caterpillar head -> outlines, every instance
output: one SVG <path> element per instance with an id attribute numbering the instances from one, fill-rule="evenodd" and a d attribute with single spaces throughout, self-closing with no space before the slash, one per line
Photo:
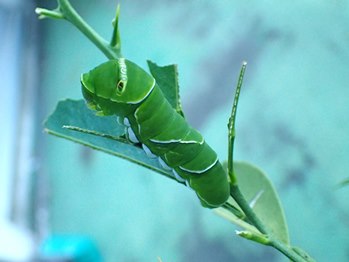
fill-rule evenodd
<path id="1" fill-rule="evenodd" d="M 123 58 L 115 60 L 111 60 L 100 65 L 81 76 L 82 91 L 83 95 L 87 102 L 89 107 L 97 111 L 97 114 L 102 115 L 110 115 L 114 114 L 122 116 L 125 116 L 131 113 L 149 94 L 152 90 L 155 83 L 153 78 L 137 65 Z"/>

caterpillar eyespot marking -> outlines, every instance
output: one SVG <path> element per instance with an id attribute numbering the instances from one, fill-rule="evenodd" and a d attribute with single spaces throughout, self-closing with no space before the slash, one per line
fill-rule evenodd
<path id="1" fill-rule="evenodd" d="M 125 87 L 125 83 L 124 82 L 120 80 L 117 84 L 117 92 L 118 94 L 123 92 Z"/>
<path id="2" fill-rule="evenodd" d="M 115 115 L 120 117 L 127 128 L 128 138 L 132 143 L 141 143 L 147 154 L 158 157 L 161 165 L 168 170 L 172 169 L 172 173 L 177 180 L 185 183 L 195 191 L 203 206 L 211 208 L 219 207 L 226 202 L 230 194 L 230 188 L 227 175 L 217 157 L 216 153 L 205 141 L 198 131 L 192 128 L 182 116 L 178 114 L 166 99 L 153 77 L 131 61 L 122 58 L 114 60 L 109 60 L 81 76 L 82 90 L 85 100 L 94 108 L 103 111 L 104 115 Z M 121 83 L 120 89 L 115 95 L 115 83 Z"/>

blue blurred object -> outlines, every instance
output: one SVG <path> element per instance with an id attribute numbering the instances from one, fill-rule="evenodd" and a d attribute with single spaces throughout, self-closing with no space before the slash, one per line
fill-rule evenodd
<path id="1" fill-rule="evenodd" d="M 100 253 L 94 241 L 88 237 L 84 236 L 70 235 L 53 235 L 45 239 L 40 247 L 39 253 L 40 261 L 60 261 L 83 262 L 99 262 L 103 261 Z"/>

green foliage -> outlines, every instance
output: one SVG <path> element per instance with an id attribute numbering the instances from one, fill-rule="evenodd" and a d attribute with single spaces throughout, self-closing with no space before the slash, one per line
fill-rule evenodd
<path id="1" fill-rule="evenodd" d="M 263 222 L 273 236 L 281 241 L 285 244 L 289 245 L 289 237 L 287 225 L 282 206 L 277 193 L 274 188 L 271 181 L 266 175 L 266 174 L 256 167 L 249 163 L 243 162 L 234 162 L 234 168 L 239 187 L 244 196 L 255 213 Z M 223 208 L 219 208 L 215 212 L 235 224 L 245 229 L 250 232 L 257 234 L 258 230 L 249 223 L 249 221 L 245 221 Z M 235 206 L 239 206 L 233 199 L 231 204 Z"/>
<path id="2" fill-rule="evenodd" d="M 178 72 L 177 65 L 159 66 L 151 61 L 149 60 L 147 61 L 150 71 L 150 72 L 155 79 L 157 83 L 162 91 L 164 95 L 171 105 L 176 111 L 178 113 L 184 116 L 181 106 L 180 98 L 179 93 Z"/>
<path id="3" fill-rule="evenodd" d="M 98 116 L 91 110 L 87 108 L 85 100 L 74 100 L 68 99 L 59 102 L 54 112 L 50 115 L 45 123 L 45 130 L 50 134 L 73 141 L 103 152 L 114 155 L 147 168 L 172 179 L 178 182 L 169 171 L 162 168 L 157 160 L 147 157 L 142 148 L 136 145 L 131 143 L 123 137 L 125 131 L 125 127 L 119 124 L 115 116 L 106 116 L 102 117 Z M 180 107 L 177 65 L 170 65 L 162 67 L 150 61 L 147 61 L 152 74 L 159 86 L 170 103 L 178 112 L 182 112 Z"/>
<path id="4" fill-rule="evenodd" d="M 299 248 L 290 246 L 287 226 L 282 208 L 276 192 L 273 187 L 271 182 L 263 172 L 250 164 L 233 162 L 233 150 L 235 135 L 235 121 L 237 104 L 246 64 L 244 64 L 241 71 L 232 112 L 228 127 L 229 134 L 228 173 L 231 179 L 230 192 L 232 199 L 216 210 L 221 216 L 245 229 L 236 233 L 242 237 L 266 245 L 272 246 L 294 261 L 314 261 L 306 252 Z M 127 140 L 124 134 L 124 126 L 117 123 L 115 116 L 101 117 L 97 116 L 87 108 L 84 101 L 65 100 L 58 103 L 56 110 L 45 123 L 46 132 L 119 157 L 140 165 L 172 179 L 172 175 L 161 167 L 157 160 L 148 158 L 141 148 Z M 121 49 L 120 34 L 118 29 L 119 17 L 119 8 L 117 9 L 111 42 L 109 43 L 99 36 L 78 14 L 70 4 L 68 0 L 57 0 L 59 6 L 53 11 L 37 7 L 36 11 L 40 18 L 64 19 L 70 22 L 77 28 L 110 59 L 121 58 Z M 179 97 L 178 78 L 176 66 L 160 67 L 149 61 L 148 63 L 151 73 L 157 81 L 166 98 L 177 112 L 183 115 Z M 344 180 L 344 185 L 349 182 Z"/>
<path id="5" fill-rule="evenodd" d="M 100 117 L 95 115 L 92 110 L 88 109 L 84 100 L 71 100 L 70 99 L 59 102 L 54 112 L 49 117 L 45 123 L 45 130 L 51 134 L 92 148 L 127 160 L 149 169 L 167 177 L 173 179 L 171 173 L 160 166 L 157 160 L 147 157 L 143 150 L 134 144 L 130 143 L 121 136 L 124 134 L 124 126 L 118 124 L 115 116 L 108 116 Z M 238 182 L 242 192 L 248 201 L 254 203 L 252 208 L 271 230 L 275 236 L 286 244 L 289 244 L 289 239 L 286 222 L 278 196 L 270 181 L 262 171 L 250 164 L 241 162 L 235 162 L 234 165 Z M 237 216 L 233 215 L 224 208 L 220 208 L 216 212 L 230 221 L 248 230 L 252 229 L 250 223 L 242 222 Z M 235 201 L 231 200 L 234 206 L 238 206 Z M 270 220 L 270 214 L 274 216 Z"/>
<path id="6" fill-rule="evenodd" d="M 286 220 L 284 214 L 279 198 L 269 178 L 258 168 L 248 163 L 239 162 L 234 164 L 234 169 L 240 189 L 245 197 L 256 214 L 265 224 L 269 229 L 273 236 L 280 240 L 286 244 L 289 244 L 289 238 Z M 270 219 L 271 213 L 272 215 L 272 219 Z"/>
<path id="7" fill-rule="evenodd" d="M 94 114 L 94 112 L 86 107 L 86 102 L 83 100 L 74 100 L 69 99 L 59 102 L 55 110 L 52 115 L 50 115 L 45 123 L 45 130 L 50 134 L 79 143 L 92 148 L 127 160 L 150 169 L 168 177 L 172 178 L 171 174 L 160 166 L 157 160 L 149 158 L 140 147 L 128 142 L 123 136 L 125 129 L 125 127 L 119 124 L 115 116 L 108 116 L 100 117 Z"/>

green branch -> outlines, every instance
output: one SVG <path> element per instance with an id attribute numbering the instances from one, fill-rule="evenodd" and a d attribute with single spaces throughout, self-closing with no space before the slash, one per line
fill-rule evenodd
<path id="1" fill-rule="evenodd" d="M 237 203 L 244 213 L 251 223 L 263 234 L 267 235 L 267 230 L 264 225 L 259 219 L 241 192 L 238 186 L 236 185 L 231 185 L 230 192 L 231 190 L 231 195 Z"/>
<path id="2" fill-rule="evenodd" d="M 263 235 L 255 234 L 249 231 L 249 234 L 240 234 L 238 235 L 248 239 L 259 243 L 265 245 L 271 246 L 278 250 L 293 261 L 297 262 L 301 262 L 308 261 L 302 257 L 296 252 L 294 251 L 292 247 L 275 238 L 270 232 L 270 230 L 266 227 L 253 210 L 249 205 L 242 193 L 237 185 L 231 185 L 231 195 L 245 214 L 249 220 L 259 231 Z"/>
<path id="3" fill-rule="evenodd" d="M 265 245 L 271 246 L 278 250 L 293 261 L 298 262 L 311 261 L 300 255 L 298 252 L 297 252 L 290 246 L 275 238 L 271 232 L 263 222 L 259 218 L 247 201 L 240 190 L 236 176 L 234 172 L 233 161 L 234 160 L 233 155 L 235 136 L 236 136 L 235 127 L 237 107 L 240 95 L 243 79 L 247 64 L 246 62 L 243 62 L 241 69 L 235 94 L 233 106 L 230 118 L 228 124 L 228 176 L 229 176 L 231 185 L 230 189 L 230 193 L 233 198 L 239 206 L 246 216 L 249 222 L 257 229 L 258 229 L 259 233 L 254 232 L 250 231 L 241 231 L 237 232 L 238 235 L 245 238 L 259 243 Z"/>
<path id="4" fill-rule="evenodd" d="M 92 28 L 88 25 L 72 6 L 68 0 L 58 0 L 58 7 L 54 10 L 49 10 L 42 8 L 36 8 L 35 11 L 39 16 L 40 19 L 46 18 L 59 19 L 64 19 L 70 22 L 103 52 L 105 56 L 109 59 L 115 59 L 121 57 L 120 42 L 119 31 L 117 27 L 118 23 L 116 22 L 114 28 L 112 39 L 112 43 L 110 44 L 103 38 Z M 115 21 L 117 21 L 119 12 L 117 13 Z"/>
<path id="5" fill-rule="evenodd" d="M 119 19 L 120 9 L 120 5 L 118 5 L 116 11 L 115 19 L 114 19 L 112 23 L 114 28 L 111 41 L 110 40 L 110 45 L 115 48 L 119 50 L 121 49 L 120 31 L 119 30 Z"/>
<path id="6" fill-rule="evenodd" d="M 243 81 L 243 79 L 247 64 L 247 62 L 243 62 L 240 72 L 240 73 L 237 86 L 235 93 L 234 101 L 232 110 L 231 115 L 229 119 L 228 126 L 228 175 L 230 179 L 231 184 L 235 185 L 237 182 L 235 174 L 234 175 L 233 160 L 234 159 L 233 155 L 235 136 L 235 124 L 237 108 L 239 98 L 242 85 Z"/>

